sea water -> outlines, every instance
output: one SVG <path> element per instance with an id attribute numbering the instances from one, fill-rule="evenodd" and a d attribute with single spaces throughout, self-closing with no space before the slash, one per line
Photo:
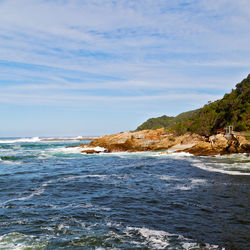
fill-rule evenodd
<path id="1" fill-rule="evenodd" d="M 0 138 L 0 249 L 250 249 L 249 233 L 250 229 L 249 201 L 250 193 L 250 157 L 246 154 L 209 157 L 197 157 L 184 153 L 174 153 L 164 154 L 160 152 L 118 153 L 82 154 L 80 148 L 66 147 L 80 144 L 79 138 L 50 140 L 36 138 Z"/>

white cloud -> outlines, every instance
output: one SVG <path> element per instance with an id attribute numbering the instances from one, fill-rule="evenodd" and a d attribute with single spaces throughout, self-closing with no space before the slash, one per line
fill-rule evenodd
<path id="1" fill-rule="evenodd" d="M 94 90 L 98 92 L 100 88 L 110 90 L 131 90 L 140 99 L 140 94 L 144 93 L 144 99 L 151 98 L 150 91 L 162 89 L 163 95 L 172 89 L 185 89 L 184 95 L 191 95 L 194 89 L 204 90 L 208 89 L 225 90 L 232 88 L 238 79 L 246 74 L 250 65 L 247 60 L 250 54 L 250 49 L 248 45 L 250 39 L 249 20 L 249 1 L 241 0 L 182 1 L 178 0 L 172 1 L 154 0 L 122 1 L 97 0 L 87 1 L 50 1 L 13 0 L 0 2 L 0 59 L 4 61 L 40 65 L 48 68 L 40 72 L 31 68 L 20 69 L 20 65 L 11 65 L 7 68 L 0 70 L 0 77 L 6 82 L 11 81 L 6 88 L 2 88 L 2 93 L 9 97 L 9 91 L 18 92 L 43 90 L 48 92 L 53 89 L 63 91 L 62 96 L 69 90 Z M 98 76 L 99 81 L 93 76 L 92 82 L 82 75 L 87 72 Z M 116 99 L 129 101 L 135 97 L 124 98 L 117 92 Z M 78 81 L 72 82 L 64 77 L 74 78 L 77 74 Z M 111 81 L 104 76 L 117 78 Z M 1 101 L 6 100 L 2 94 Z M 236 76 L 231 77 L 234 71 Z M 16 95 L 17 101 L 21 98 Z"/>
<path id="2" fill-rule="evenodd" d="M 35 92 L 31 89 L 29 92 L 23 93 L 12 92 L 8 93 L 0 93 L 0 103 L 25 104 L 23 105 L 31 104 L 44 105 L 67 106 L 71 107 L 86 106 L 98 106 L 102 107 L 110 104 L 115 105 L 123 103 L 127 103 L 129 107 L 139 104 L 142 102 L 167 101 L 165 102 L 174 101 L 178 101 L 183 100 L 193 104 L 201 104 L 205 100 L 215 101 L 223 96 L 217 95 L 204 94 L 190 93 L 186 94 L 180 93 L 181 94 L 175 93 L 152 95 L 128 96 L 104 96 L 84 95 L 80 94 L 76 95 L 64 94 L 58 94 L 55 92 L 46 93 L 40 92 Z"/>

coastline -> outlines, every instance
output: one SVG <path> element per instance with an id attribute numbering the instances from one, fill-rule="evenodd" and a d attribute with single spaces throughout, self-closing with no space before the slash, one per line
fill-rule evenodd
<path id="1" fill-rule="evenodd" d="M 250 142 L 242 136 L 237 136 L 235 135 L 231 136 L 219 134 L 208 137 L 204 137 L 197 134 L 186 133 L 186 134 L 178 136 L 166 131 L 163 129 L 149 130 L 145 130 L 133 132 L 123 132 L 104 136 L 91 141 L 90 143 L 76 146 L 82 148 L 82 153 L 90 154 L 104 152 L 104 153 L 117 152 L 131 152 L 154 151 L 167 151 L 161 153 L 168 153 L 168 151 L 175 152 L 184 152 L 192 154 L 196 156 L 202 156 L 219 155 L 241 153 L 250 153 Z"/>

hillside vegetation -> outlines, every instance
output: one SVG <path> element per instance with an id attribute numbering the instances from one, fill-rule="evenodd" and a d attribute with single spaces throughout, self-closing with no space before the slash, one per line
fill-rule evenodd
<path id="1" fill-rule="evenodd" d="M 150 129 L 159 128 L 159 126 L 169 129 L 175 132 L 180 135 L 187 132 L 196 133 L 202 135 L 208 136 L 214 133 L 216 129 L 220 129 L 226 127 L 224 126 L 233 125 L 235 131 L 250 131 L 250 102 L 249 104 L 250 96 L 250 73 L 248 77 L 241 82 L 236 85 L 236 89 L 233 89 L 230 94 L 225 94 L 222 99 L 211 103 L 206 105 L 202 109 L 186 112 L 181 114 L 176 117 L 169 117 L 165 116 L 157 118 L 152 118 L 147 121 L 137 128 L 137 130 L 146 129 Z"/>
<path id="2" fill-rule="evenodd" d="M 149 129 L 156 129 L 163 128 L 167 129 L 174 126 L 175 125 L 180 122 L 187 119 L 200 110 L 198 108 L 197 110 L 187 111 L 189 112 L 184 112 L 175 117 L 172 117 L 164 115 L 160 117 L 155 118 L 151 118 L 139 126 L 137 127 L 136 131 L 139 131 Z"/>

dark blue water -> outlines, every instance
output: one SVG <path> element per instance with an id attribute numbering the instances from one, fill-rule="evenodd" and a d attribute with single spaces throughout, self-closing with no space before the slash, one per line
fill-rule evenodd
<path id="1" fill-rule="evenodd" d="M 249 155 L 238 155 L 223 157 L 195 157 L 183 154 L 137 153 L 104 154 L 94 155 L 80 154 L 79 149 L 70 148 L 66 149 L 67 145 L 79 144 L 79 142 L 43 142 L 36 139 L 27 142 L 0 140 L 0 249 L 223 249 L 250 249 L 249 233 L 250 229 L 249 201 L 250 193 L 250 176 Z"/>

